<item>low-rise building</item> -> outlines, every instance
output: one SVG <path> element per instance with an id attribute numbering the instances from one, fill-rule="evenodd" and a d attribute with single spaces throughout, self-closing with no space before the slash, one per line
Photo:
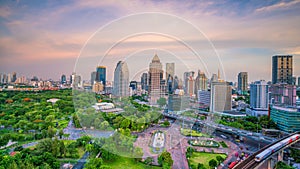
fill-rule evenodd
<path id="1" fill-rule="evenodd" d="M 270 116 L 272 120 L 276 123 L 279 129 L 286 132 L 293 132 L 300 131 L 300 107 L 293 107 L 289 106 L 283 107 L 273 105 L 271 108 Z"/>

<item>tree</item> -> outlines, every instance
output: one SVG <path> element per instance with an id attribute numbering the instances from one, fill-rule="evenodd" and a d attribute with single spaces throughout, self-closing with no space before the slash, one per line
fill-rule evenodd
<path id="1" fill-rule="evenodd" d="M 95 147 L 91 144 L 87 144 L 85 147 L 85 150 L 88 152 L 92 152 L 94 148 Z"/>
<path id="2" fill-rule="evenodd" d="M 216 158 L 219 163 L 219 164 L 224 161 L 224 158 L 220 156 L 217 156 Z"/>
<path id="3" fill-rule="evenodd" d="M 152 157 L 147 157 L 144 162 L 145 162 L 146 165 L 151 165 L 154 160 Z"/>
<path id="4" fill-rule="evenodd" d="M 165 151 L 163 152 L 162 152 L 160 156 L 158 158 L 158 163 L 161 165 L 168 164 L 166 165 L 171 166 L 173 165 L 173 161 L 170 153 L 166 151 Z"/>
<path id="5" fill-rule="evenodd" d="M 64 133 L 62 129 L 60 129 L 58 134 L 59 134 L 60 139 L 62 139 L 62 137 Z"/>
<path id="6" fill-rule="evenodd" d="M 206 169 L 204 165 L 205 164 L 199 163 L 198 162 L 197 169 Z"/>
<path id="7" fill-rule="evenodd" d="M 216 166 L 218 165 L 216 160 L 215 159 L 211 159 L 209 162 L 209 166 L 212 168 L 218 167 Z"/>
<path id="8" fill-rule="evenodd" d="M 161 97 L 161 99 L 160 97 L 157 101 L 157 104 L 161 107 L 165 105 L 166 105 L 166 99 Z"/>
<path id="9" fill-rule="evenodd" d="M 94 158 L 90 159 L 88 163 L 85 164 L 85 169 L 91 169 L 100 168 L 103 163 L 102 159 L 100 158 Z"/>
<path id="10" fill-rule="evenodd" d="M 60 141 L 59 146 L 60 155 L 63 157 L 67 156 L 66 155 L 66 148 L 63 141 Z"/>

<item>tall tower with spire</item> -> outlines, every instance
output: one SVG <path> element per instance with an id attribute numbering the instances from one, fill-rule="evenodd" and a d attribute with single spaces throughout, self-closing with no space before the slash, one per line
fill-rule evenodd
<path id="1" fill-rule="evenodd" d="M 159 100 L 161 89 L 160 89 L 162 78 L 163 80 L 163 72 L 162 65 L 158 56 L 155 53 L 155 55 L 152 60 L 152 61 L 149 66 L 149 86 L 148 91 L 150 98 L 150 102 L 153 104 L 155 104 L 157 100 L 158 98 Z"/>

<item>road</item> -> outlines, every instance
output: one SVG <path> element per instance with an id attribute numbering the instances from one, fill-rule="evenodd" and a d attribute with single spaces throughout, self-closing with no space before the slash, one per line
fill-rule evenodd
<path id="1" fill-rule="evenodd" d="M 87 158 L 89 157 L 89 153 L 88 152 L 84 152 L 86 153 L 82 156 L 82 158 L 77 161 L 77 162 L 73 167 L 73 169 L 83 169 L 86 162 L 87 162 Z"/>

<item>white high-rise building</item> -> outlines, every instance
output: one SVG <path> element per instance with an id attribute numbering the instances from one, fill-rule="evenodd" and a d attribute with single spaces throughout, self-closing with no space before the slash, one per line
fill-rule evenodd
<path id="1" fill-rule="evenodd" d="M 268 85 L 266 81 L 260 80 L 262 81 L 257 81 L 251 84 L 250 85 L 250 107 L 253 108 L 267 109 L 268 107 Z"/>
<path id="2" fill-rule="evenodd" d="M 231 110 L 232 104 L 232 89 L 228 82 L 218 81 L 220 82 L 212 82 L 211 85 L 211 90 L 210 107 L 210 111 L 213 112 L 220 112 L 227 111 Z"/>
<path id="3" fill-rule="evenodd" d="M 123 61 L 119 61 L 117 64 L 117 65 L 114 72 L 113 92 L 114 95 L 119 96 L 128 96 L 129 94 L 129 72 L 128 68 L 127 63 Z"/>

